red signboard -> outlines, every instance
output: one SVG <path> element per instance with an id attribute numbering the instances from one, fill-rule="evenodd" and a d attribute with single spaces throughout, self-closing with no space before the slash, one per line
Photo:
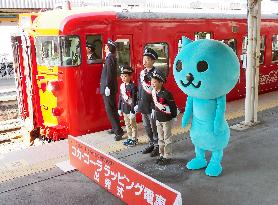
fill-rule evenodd
<path id="1" fill-rule="evenodd" d="M 69 137 L 68 141 L 69 143 L 69 152 L 70 164 L 80 171 L 82 173 L 97 183 L 117 197 L 128 204 L 149 205 L 147 204 L 156 205 L 181 205 L 182 203 L 181 194 L 168 186 L 148 176 L 113 157 L 102 152 L 94 147 L 83 142 L 79 138 Z"/>

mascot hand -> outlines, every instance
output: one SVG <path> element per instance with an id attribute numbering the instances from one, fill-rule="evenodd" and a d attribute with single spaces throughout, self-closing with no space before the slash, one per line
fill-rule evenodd
<path id="1" fill-rule="evenodd" d="M 121 110 L 118 110 L 118 115 L 121 116 L 122 116 L 122 114 Z"/>
<path id="2" fill-rule="evenodd" d="M 189 119 L 188 115 L 184 114 L 182 118 L 182 128 L 185 128 L 187 125 L 189 121 Z"/>

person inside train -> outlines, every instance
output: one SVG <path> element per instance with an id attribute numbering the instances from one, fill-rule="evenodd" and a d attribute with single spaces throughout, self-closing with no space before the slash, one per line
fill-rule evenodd
<path id="1" fill-rule="evenodd" d="M 90 64 L 96 63 L 96 62 L 99 58 L 96 53 L 95 50 L 95 48 L 93 44 L 87 43 L 86 44 L 87 59 L 87 63 Z"/>
<path id="2" fill-rule="evenodd" d="M 151 48 L 147 48 L 144 50 L 143 57 L 143 61 L 144 69 L 140 72 L 140 76 L 138 80 L 138 105 L 135 109 L 136 112 L 138 110 L 142 115 L 143 125 L 147 134 L 149 139 L 149 143 L 147 147 L 145 147 L 142 153 L 145 154 L 150 153 L 151 158 L 159 155 L 158 140 L 158 138 L 155 115 L 152 119 L 152 108 L 153 106 L 152 93 L 151 78 L 155 69 L 154 64 L 158 57 L 157 53 Z"/>
<path id="3" fill-rule="evenodd" d="M 120 125 L 120 121 L 118 113 L 118 111 L 116 103 L 116 95 L 118 90 L 117 75 L 117 70 L 116 49 L 116 43 L 110 39 L 108 39 L 107 44 L 105 44 L 104 52 L 106 53 L 106 57 L 104 65 L 102 70 L 100 82 L 100 94 L 102 95 L 105 107 L 106 112 L 108 116 L 108 118 L 112 126 L 112 130 L 108 133 L 115 134 L 115 140 L 117 141 L 121 140 L 124 133 Z"/>
<path id="4" fill-rule="evenodd" d="M 131 80 L 132 73 L 134 72 L 132 68 L 131 67 L 126 65 L 126 66 L 121 67 L 121 75 L 122 83 L 120 86 L 120 92 L 118 106 L 118 113 L 121 117 L 123 115 L 126 127 L 128 138 L 124 143 L 125 146 L 135 146 L 138 142 L 138 133 L 136 119 L 136 113 L 134 109 L 137 103 L 137 88 L 136 86 Z"/>

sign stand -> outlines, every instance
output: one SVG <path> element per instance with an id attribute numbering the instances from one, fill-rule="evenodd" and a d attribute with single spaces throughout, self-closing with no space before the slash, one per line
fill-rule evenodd
<path id="1" fill-rule="evenodd" d="M 181 193 L 164 184 L 137 170 L 130 166 L 86 143 L 75 137 L 69 136 L 68 143 L 69 141 L 69 152 L 70 164 L 105 189 L 128 204 L 138 204 L 142 205 L 146 204 L 159 205 L 181 205 L 182 203 Z"/>

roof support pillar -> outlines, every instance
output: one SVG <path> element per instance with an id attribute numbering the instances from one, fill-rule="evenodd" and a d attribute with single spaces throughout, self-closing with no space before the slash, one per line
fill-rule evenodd
<path id="1" fill-rule="evenodd" d="M 245 110 L 245 121 L 244 121 L 246 125 L 252 125 L 253 123 L 257 123 L 258 96 L 259 72 L 260 45 L 260 33 L 261 11 L 261 0 L 248 0 L 248 34 L 247 57 L 246 80 L 246 87 Z"/>

